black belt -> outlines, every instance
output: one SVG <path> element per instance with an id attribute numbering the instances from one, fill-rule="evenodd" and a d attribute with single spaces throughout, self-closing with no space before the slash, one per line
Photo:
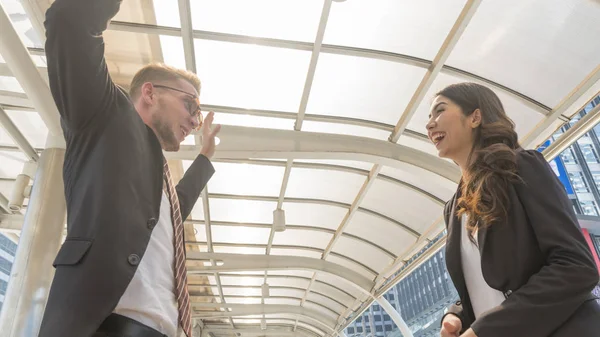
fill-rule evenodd
<path id="1" fill-rule="evenodd" d="M 106 318 L 97 331 L 103 333 L 114 334 L 125 337 L 168 337 L 168 336 L 139 322 L 127 317 L 113 313 Z"/>

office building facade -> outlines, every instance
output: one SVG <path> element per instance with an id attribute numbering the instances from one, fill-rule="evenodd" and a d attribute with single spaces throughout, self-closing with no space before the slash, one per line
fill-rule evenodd
<path id="1" fill-rule="evenodd" d="M 0 310 L 2 310 L 2 307 L 6 293 L 7 288 L 11 270 L 14 259 L 15 253 L 16 255 L 17 244 L 2 234 L 0 232 Z"/>

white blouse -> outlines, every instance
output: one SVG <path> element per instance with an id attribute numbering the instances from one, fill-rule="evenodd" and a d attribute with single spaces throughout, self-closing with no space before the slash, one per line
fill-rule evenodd
<path id="1" fill-rule="evenodd" d="M 480 252 L 478 247 L 477 232 L 473 232 L 475 243 L 470 240 L 466 226 L 467 224 L 467 218 L 464 214 L 462 217 L 461 244 L 461 257 L 462 267 L 467 289 L 474 313 L 476 318 L 487 311 L 499 305 L 506 299 L 502 292 L 492 288 L 486 283 L 482 273 Z"/>

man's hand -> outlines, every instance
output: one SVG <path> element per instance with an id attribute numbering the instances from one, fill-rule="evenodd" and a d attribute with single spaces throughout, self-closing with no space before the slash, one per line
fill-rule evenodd
<path id="1" fill-rule="evenodd" d="M 440 337 L 460 337 L 460 332 L 462 328 L 462 322 L 455 314 L 450 314 L 445 316 L 444 320 L 442 322 L 442 327 L 440 333 Z"/>
<path id="2" fill-rule="evenodd" d="M 202 128 L 202 148 L 200 153 L 209 159 L 211 159 L 215 152 L 215 148 L 216 146 L 215 141 L 215 137 L 219 132 L 221 128 L 221 125 L 212 125 L 214 118 L 214 112 L 210 111 L 204 121 Z"/>

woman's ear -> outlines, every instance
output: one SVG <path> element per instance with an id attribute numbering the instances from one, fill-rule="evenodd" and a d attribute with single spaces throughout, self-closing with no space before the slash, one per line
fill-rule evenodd
<path id="1" fill-rule="evenodd" d="M 470 116 L 470 126 L 474 129 L 478 127 L 482 124 L 482 116 L 481 111 L 478 107 Z"/>

